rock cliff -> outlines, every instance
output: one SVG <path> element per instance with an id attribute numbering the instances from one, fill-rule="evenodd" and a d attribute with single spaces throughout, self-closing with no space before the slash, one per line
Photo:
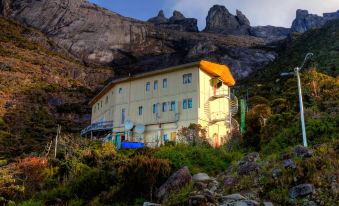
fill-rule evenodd
<path id="1" fill-rule="evenodd" d="M 339 19 L 339 9 L 337 12 L 329 13 L 324 13 L 323 16 L 319 16 L 314 14 L 308 14 L 310 13 L 306 10 L 300 10 L 300 9 L 296 11 L 296 19 L 293 21 L 291 29 L 292 32 L 297 32 L 301 33 L 309 30 L 322 27 L 326 23 L 331 20 L 335 19 Z"/>
<path id="2" fill-rule="evenodd" d="M 149 23 L 125 17 L 83 0 L 1 0 L 9 3 L 3 14 L 28 26 L 36 28 L 44 33 L 59 46 L 66 49 L 70 53 L 87 63 L 94 63 L 100 65 L 110 65 L 115 68 L 118 74 L 136 73 L 166 67 L 198 60 L 202 58 L 232 65 L 232 71 L 239 80 L 270 62 L 275 58 L 275 53 L 250 47 L 264 44 L 264 39 L 247 36 L 228 36 L 217 34 L 179 31 L 168 28 L 163 28 L 153 25 L 162 22 L 174 25 L 187 20 L 181 13 L 175 11 L 171 18 L 167 19 L 162 12 L 155 18 L 151 19 Z M 239 24 L 247 25 L 247 20 L 239 13 L 239 17 L 232 19 Z"/>
<path id="3" fill-rule="evenodd" d="M 162 28 L 189 32 L 198 32 L 197 21 L 197 19 L 191 18 L 186 18 L 183 14 L 178 11 L 173 11 L 173 16 L 168 19 L 165 16 L 162 10 L 160 10 L 158 16 L 149 19 L 148 22 L 152 23 L 157 26 Z"/>

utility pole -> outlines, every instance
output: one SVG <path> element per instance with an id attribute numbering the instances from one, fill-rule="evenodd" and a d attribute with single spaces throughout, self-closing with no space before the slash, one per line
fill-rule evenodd
<path id="1" fill-rule="evenodd" d="M 57 154 L 58 139 L 60 135 L 61 131 L 61 127 L 62 126 L 58 125 L 56 138 L 55 139 L 55 146 L 54 150 L 55 148 L 54 154 L 54 158 L 56 158 Z"/>
<path id="2" fill-rule="evenodd" d="M 308 60 L 313 57 L 313 53 L 307 53 L 301 67 L 296 67 L 294 70 L 294 72 L 285 73 L 281 73 L 281 76 L 296 75 L 297 77 L 298 87 L 299 105 L 300 109 L 300 113 L 301 127 L 303 140 L 303 144 L 306 148 L 308 146 L 306 132 L 305 120 L 304 115 L 303 101 L 301 85 L 300 75 L 300 71 L 304 66 L 307 60 Z"/>

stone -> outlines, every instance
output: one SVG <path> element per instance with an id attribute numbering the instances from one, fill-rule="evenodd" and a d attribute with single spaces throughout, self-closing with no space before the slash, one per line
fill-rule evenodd
<path id="1" fill-rule="evenodd" d="M 293 160 L 291 159 L 285 159 L 287 160 L 283 160 L 283 165 L 285 168 L 296 169 L 296 166 Z"/>
<path id="2" fill-rule="evenodd" d="M 224 186 L 226 187 L 230 187 L 234 186 L 237 182 L 237 179 L 235 177 L 229 176 L 225 176 L 224 179 Z"/>
<path id="3" fill-rule="evenodd" d="M 188 184 L 192 181 L 192 178 L 189 169 L 186 167 L 184 167 L 176 172 L 170 176 L 168 180 L 159 188 L 156 194 L 157 199 L 160 201 L 162 201 L 169 193 L 174 192 L 179 190 L 184 186 Z"/>
<path id="4" fill-rule="evenodd" d="M 247 163 L 240 165 L 238 169 L 238 174 L 241 175 L 248 175 L 253 172 L 257 172 L 260 168 L 260 165 L 254 162 L 247 162 Z"/>
<path id="5" fill-rule="evenodd" d="M 299 157 L 311 157 L 313 153 L 313 151 L 309 148 L 299 145 L 297 146 L 293 149 L 294 154 Z"/>
<path id="6" fill-rule="evenodd" d="M 275 180 L 276 179 L 282 175 L 282 170 L 278 168 L 274 168 L 273 170 L 272 168 L 272 176 Z"/>
<path id="7" fill-rule="evenodd" d="M 255 162 L 260 159 L 260 156 L 258 152 L 252 152 L 254 153 L 250 153 L 244 157 L 239 161 L 239 165 L 244 164 L 248 162 Z"/>
<path id="8" fill-rule="evenodd" d="M 162 206 L 160 204 L 148 202 L 145 202 L 144 201 L 143 206 Z"/>
<path id="9" fill-rule="evenodd" d="M 206 205 L 207 201 L 206 197 L 203 195 L 197 195 L 189 197 L 189 206 L 199 206 Z"/>
<path id="10" fill-rule="evenodd" d="M 245 200 L 246 198 L 240 194 L 236 193 L 237 194 L 226 195 L 228 196 L 222 196 L 222 200 L 228 202 L 228 201 L 232 201 Z"/>
<path id="11" fill-rule="evenodd" d="M 175 10 L 173 13 L 173 15 L 174 16 L 170 17 L 169 21 L 175 23 L 173 22 L 184 20 L 186 17 L 180 12 Z"/>
<path id="12" fill-rule="evenodd" d="M 271 202 L 265 201 L 263 202 L 263 206 L 273 206 L 275 205 Z"/>
<path id="13" fill-rule="evenodd" d="M 314 193 L 315 189 L 313 185 L 311 184 L 302 184 L 298 185 L 289 189 L 289 194 L 290 198 L 296 198 L 302 196 L 308 195 Z"/>
<path id="14" fill-rule="evenodd" d="M 199 173 L 194 175 L 193 174 L 192 180 L 196 182 L 201 181 L 208 181 L 212 179 L 205 173 Z"/>

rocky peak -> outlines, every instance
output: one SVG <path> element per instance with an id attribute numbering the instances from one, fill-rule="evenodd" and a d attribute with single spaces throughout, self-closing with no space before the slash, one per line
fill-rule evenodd
<path id="1" fill-rule="evenodd" d="M 206 20 L 206 27 L 204 31 L 214 33 L 230 34 L 234 34 L 247 35 L 248 33 L 248 28 L 250 24 L 249 20 L 239 11 L 237 12 L 237 16 L 232 15 L 225 6 L 218 5 L 214 5 L 209 11 Z"/>
<path id="2" fill-rule="evenodd" d="M 197 21 L 197 19 L 191 18 L 187 18 L 180 12 L 175 10 L 173 13 L 173 16 L 168 19 L 167 19 L 164 14 L 163 10 L 159 11 L 158 16 L 149 19 L 148 22 L 155 24 L 156 26 L 168 29 L 183 31 L 190 32 L 198 32 Z"/>
<path id="3" fill-rule="evenodd" d="M 149 19 L 148 22 L 155 23 L 153 24 L 158 24 L 167 23 L 168 21 L 169 20 L 165 17 L 164 12 L 163 10 L 160 10 L 157 16 Z"/>
<path id="4" fill-rule="evenodd" d="M 173 22 L 183 20 L 185 19 L 185 16 L 180 12 L 175 10 L 173 13 L 173 15 L 174 16 L 170 17 L 169 21 L 170 19 L 170 22 Z"/>
<path id="5" fill-rule="evenodd" d="M 331 13 L 324 13 L 323 16 L 319 16 L 314 14 L 309 14 L 308 10 L 304 10 L 298 9 L 296 12 L 296 19 L 293 21 L 291 29 L 292 32 L 300 32 L 300 33 L 304 32 L 308 30 L 322 27 L 325 23 L 331 20 L 339 18 L 339 11 Z"/>
<path id="6" fill-rule="evenodd" d="M 248 19 L 241 11 L 237 10 L 236 11 L 236 17 L 240 25 L 245 25 L 250 26 L 250 21 Z"/>

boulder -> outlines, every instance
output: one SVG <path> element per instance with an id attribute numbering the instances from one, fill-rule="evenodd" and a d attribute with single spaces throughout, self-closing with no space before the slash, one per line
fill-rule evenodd
<path id="1" fill-rule="evenodd" d="M 160 204 L 148 202 L 145 202 L 144 201 L 143 206 L 162 206 Z"/>
<path id="2" fill-rule="evenodd" d="M 244 164 L 241 164 L 238 169 L 238 174 L 241 175 L 248 175 L 253 172 L 257 172 L 260 168 L 260 165 L 254 162 L 248 162 Z"/>
<path id="3" fill-rule="evenodd" d="M 296 198 L 302 196 L 308 195 L 314 193 L 315 190 L 314 185 L 310 184 L 302 184 L 298 185 L 289 189 L 289 194 L 290 198 Z"/>
<path id="4" fill-rule="evenodd" d="M 207 198 L 203 195 L 195 195 L 190 197 L 189 198 L 189 206 L 199 206 L 206 205 L 208 201 L 207 202 Z"/>
<path id="5" fill-rule="evenodd" d="M 271 202 L 265 201 L 261 204 L 263 204 L 263 206 L 273 206 L 275 205 Z"/>
<path id="6" fill-rule="evenodd" d="M 222 198 L 223 202 L 236 201 L 240 200 L 244 200 L 246 199 L 245 197 L 241 195 L 236 193 L 237 194 L 226 195 L 228 196 L 222 196 Z"/>
<path id="7" fill-rule="evenodd" d="M 311 157 L 313 153 L 313 151 L 309 148 L 299 145 L 297 146 L 293 149 L 294 154 L 299 157 Z"/>
<path id="8" fill-rule="evenodd" d="M 239 165 L 244 164 L 248 162 L 255 162 L 260 159 L 260 156 L 258 152 L 252 152 L 254 153 L 250 153 L 244 157 L 239 161 Z"/>
<path id="9" fill-rule="evenodd" d="M 201 181 L 208 181 L 212 179 L 205 173 L 199 173 L 194 175 L 193 174 L 192 180 L 196 182 Z"/>
<path id="10" fill-rule="evenodd" d="M 179 190 L 184 186 L 188 184 L 192 181 L 192 178 L 189 169 L 186 167 L 184 167 L 176 172 L 170 176 L 168 180 L 159 188 L 156 194 L 157 199 L 160 201 L 164 199 L 169 193 L 174 192 Z"/>
<path id="11" fill-rule="evenodd" d="M 230 187 L 234 186 L 237 182 L 237 179 L 235 177 L 229 176 L 225 176 L 224 179 L 224 186 L 226 187 Z"/>
<path id="12" fill-rule="evenodd" d="M 295 169 L 296 167 L 296 166 L 293 160 L 291 159 L 285 159 L 287 160 L 283 160 L 283 166 L 286 168 Z"/>
<path id="13" fill-rule="evenodd" d="M 273 170 L 272 168 L 272 176 L 275 180 L 276 179 L 282 175 L 282 170 L 278 168 L 274 168 Z"/>

